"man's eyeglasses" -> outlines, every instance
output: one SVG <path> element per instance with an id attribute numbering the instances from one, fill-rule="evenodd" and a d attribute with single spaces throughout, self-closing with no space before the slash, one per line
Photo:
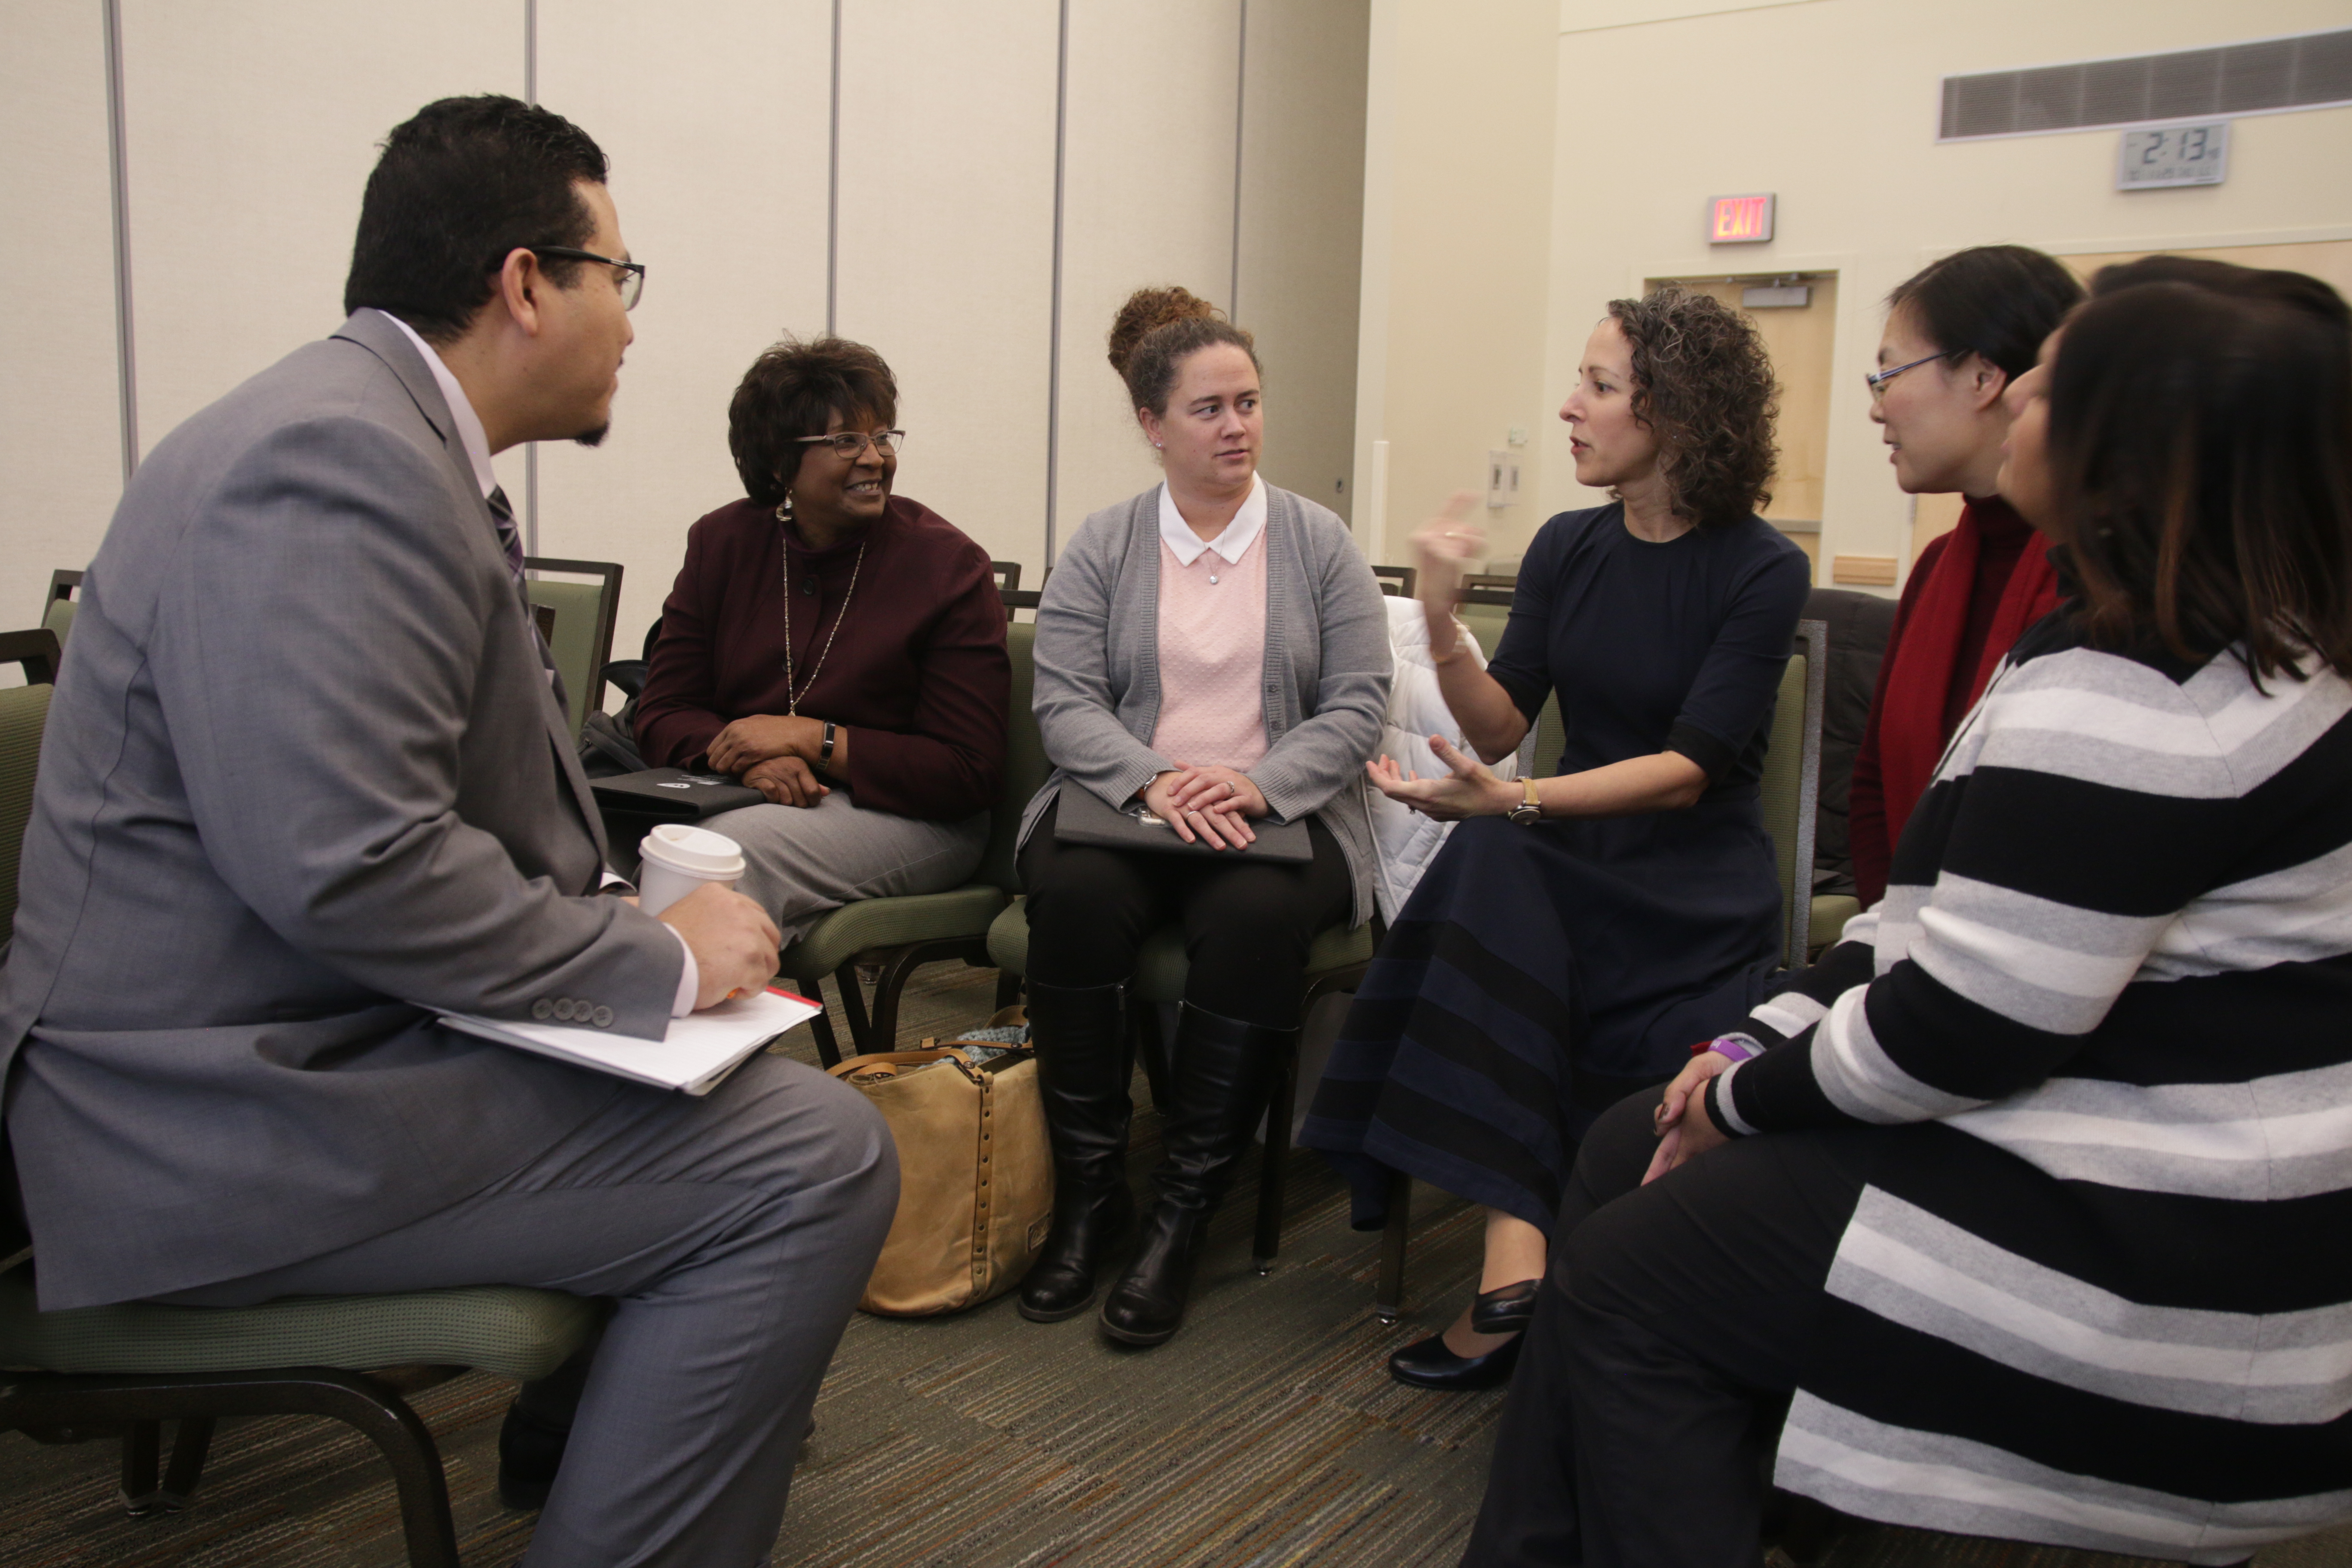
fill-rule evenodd
<path id="1" fill-rule="evenodd" d="M 847 431 L 796 438 L 803 445 L 824 444 L 845 460 L 856 461 L 869 442 L 880 457 L 890 458 L 902 449 L 907 433 L 902 430 L 880 430 L 869 433 Z"/>
<path id="2" fill-rule="evenodd" d="M 1948 350 L 1899 365 L 1867 374 L 1866 380 L 1872 400 L 1875 402 L 1883 399 L 1886 384 L 1909 370 L 1939 360 L 1948 359 L 1968 352 L 1964 350 Z"/>
<path id="3" fill-rule="evenodd" d="M 646 268 L 644 264 L 613 258 L 581 249 L 565 247 L 531 245 L 520 247 L 541 258 L 552 258 L 604 263 L 615 268 L 615 281 L 620 291 L 625 310 L 632 310 L 641 298 L 644 289 Z"/>

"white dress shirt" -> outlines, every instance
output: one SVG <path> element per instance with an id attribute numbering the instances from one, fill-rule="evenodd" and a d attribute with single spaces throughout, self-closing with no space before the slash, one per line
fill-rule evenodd
<path id="1" fill-rule="evenodd" d="M 379 310 L 416 349 L 447 404 L 480 492 L 486 500 L 498 486 L 485 430 L 460 383 L 431 345 L 397 316 Z M 683 1016 L 692 1012 L 699 989 L 698 963 L 682 933 L 670 927 L 681 948 L 685 962 L 673 1006 L 673 1016 Z M 606 869 L 602 887 L 628 886 L 627 881 Z M 1260 505 L 1260 522 L 1262 527 L 1264 505 Z"/>

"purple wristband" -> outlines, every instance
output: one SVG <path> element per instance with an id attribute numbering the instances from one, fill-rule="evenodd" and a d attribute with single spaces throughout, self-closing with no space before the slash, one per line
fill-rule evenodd
<path id="1" fill-rule="evenodd" d="M 1742 1031 L 1718 1037 L 1706 1046 L 1705 1050 L 1727 1057 L 1735 1064 L 1762 1054 L 1766 1047 L 1752 1036 Z"/>

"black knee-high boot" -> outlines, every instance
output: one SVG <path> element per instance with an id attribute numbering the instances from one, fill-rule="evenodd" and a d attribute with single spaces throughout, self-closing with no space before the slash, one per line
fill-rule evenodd
<path id="1" fill-rule="evenodd" d="M 1055 1184 L 1053 1224 L 1046 1242 L 1022 1283 L 1017 1310 L 1033 1321 L 1055 1321 L 1076 1316 L 1093 1302 L 1098 1270 L 1127 1236 L 1135 1210 L 1125 1171 L 1131 1109 L 1129 1089 L 1132 1065 L 1120 984 L 1072 989 L 1033 983 L 1028 985 L 1028 1012 L 1037 1055 L 1039 1081 L 1053 1151 Z"/>
<path id="2" fill-rule="evenodd" d="M 1166 1108 L 1163 1159 L 1155 1173 L 1158 1197 L 1145 1223 L 1139 1254 L 1105 1301 L 1100 1321 L 1104 1333 L 1123 1343 L 1153 1346 L 1171 1338 L 1181 1324 L 1192 1279 L 1212 1215 L 1231 1185 L 1235 1165 L 1248 1148 L 1280 1065 L 1296 1047 L 1299 1031 L 1253 1025 L 1207 1012 L 1184 1003 L 1169 1071 L 1171 1105 Z"/>

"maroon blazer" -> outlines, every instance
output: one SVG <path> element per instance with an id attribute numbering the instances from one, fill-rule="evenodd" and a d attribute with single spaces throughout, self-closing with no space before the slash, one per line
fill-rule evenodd
<path id="1" fill-rule="evenodd" d="M 848 732 L 849 788 L 858 805 L 921 819 L 958 821 L 994 805 L 1000 790 L 1006 742 L 1010 681 L 1003 609 L 985 550 L 922 504 L 894 495 L 883 519 L 857 538 L 814 553 L 792 531 L 790 631 L 795 680 L 806 684 L 820 656 L 824 662 L 799 705 L 800 715 L 835 721 Z M 685 561 L 668 598 L 635 721 L 638 745 L 649 766 L 693 766 L 725 724 L 741 716 L 785 713 L 783 553 L 786 531 L 771 511 L 744 499 L 710 512 L 689 528 Z"/>

